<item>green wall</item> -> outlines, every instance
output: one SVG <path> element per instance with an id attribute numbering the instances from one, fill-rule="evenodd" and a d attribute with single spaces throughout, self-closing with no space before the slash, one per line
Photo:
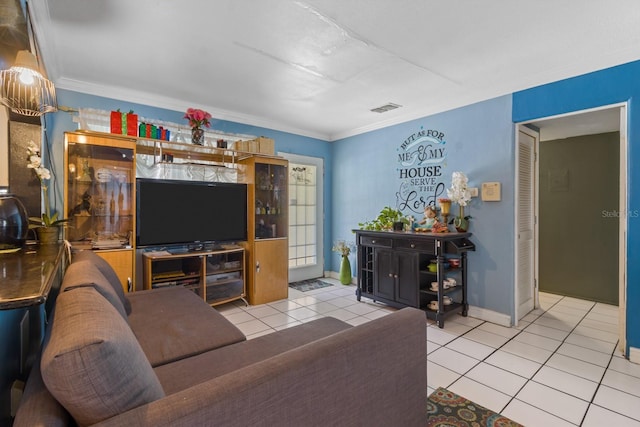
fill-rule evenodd
<path id="1" fill-rule="evenodd" d="M 618 257 L 619 165 L 619 132 L 582 136 L 550 141 L 540 142 L 539 237 L 539 289 L 543 291 L 618 305 Z"/>

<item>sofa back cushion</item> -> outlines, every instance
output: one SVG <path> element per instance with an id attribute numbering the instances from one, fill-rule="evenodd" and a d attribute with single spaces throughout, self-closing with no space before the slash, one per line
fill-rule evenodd
<path id="1" fill-rule="evenodd" d="M 113 288 L 116 294 L 122 303 L 127 315 L 131 313 L 131 306 L 125 295 L 122 285 L 115 271 L 107 261 L 93 251 L 89 250 L 83 250 L 73 254 L 73 262 L 87 261 L 91 261 L 102 274 Z"/>
<path id="2" fill-rule="evenodd" d="M 50 336 L 44 347 L 41 362 L 41 371 L 44 382 L 51 393 L 67 410 L 80 426 L 90 425 L 118 414 L 164 397 L 164 392 L 158 380 L 128 324 L 110 303 L 105 300 L 97 290 L 91 287 L 81 287 L 60 294 L 57 300 Z"/>
<path id="3" fill-rule="evenodd" d="M 66 270 L 61 286 L 60 293 L 72 291 L 79 288 L 88 287 L 92 287 L 106 299 L 118 312 L 126 321 L 128 318 L 125 307 L 109 282 L 92 261 L 88 260 L 74 261 Z"/>

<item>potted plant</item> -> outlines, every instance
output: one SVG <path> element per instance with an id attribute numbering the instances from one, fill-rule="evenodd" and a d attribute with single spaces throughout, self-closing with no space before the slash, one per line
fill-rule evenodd
<path id="1" fill-rule="evenodd" d="M 58 212 L 51 211 L 50 207 L 47 182 L 51 177 L 50 171 L 42 165 L 42 160 L 39 148 L 33 141 L 29 141 L 27 149 L 28 155 L 28 162 L 27 167 L 33 169 L 39 181 L 42 190 L 44 206 L 45 210 L 40 217 L 29 217 L 30 224 L 29 228 L 35 228 L 40 243 L 54 243 L 58 241 L 59 233 L 59 227 L 69 220 L 65 219 L 58 219 Z"/>
<path id="2" fill-rule="evenodd" d="M 377 218 L 362 223 L 358 223 L 359 227 L 364 230 L 373 230 L 377 231 L 386 230 L 400 230 L 404 229 L 405 225 L 409 224 L 409 220 L 400 211 L 387 206 L 382 209 Z"/>

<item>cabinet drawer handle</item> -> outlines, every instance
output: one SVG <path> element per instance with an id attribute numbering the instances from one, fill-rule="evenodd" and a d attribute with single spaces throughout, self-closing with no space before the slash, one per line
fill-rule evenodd
<path id="1" fill-rule="evenodd" d="M 395 277 L 393 278 L 396 278 L 397 280 L 398 276 L 397 274 L 393 276 Z"/>
<path id="2" fill-rule="evenodd" d="M 388 277 L 392 278 L 394 276 L 392 275 L 394 274 L 390 273 L 389 272 Z"/>
<path id="3" fill-rule="evenodd" d="M 376 240 L 372 240 L 372 244 L 375 244 L 376 242 Z"/>
<path id="4" fill-rule="evenodd" d="M 415 244 L 412 243 L 410 246 L 411 248 L 415 248 Z"/>

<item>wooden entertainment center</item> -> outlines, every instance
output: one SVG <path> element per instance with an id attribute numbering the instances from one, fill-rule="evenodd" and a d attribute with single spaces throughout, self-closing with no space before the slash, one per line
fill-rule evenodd
<path id="1" fill-rule="evenodd" d="M 212 305 L 247 297 L 249 304 L 260 304 L 285 298 L 288 294 L 288 160 L 278 156 L 154 139 L 91 131 L 65 132 L 64 179 L 64 217 L 69 219 L 65 237 L 75 250 L 93 250 L 110 263 L 116 271 L 125 291 L 136 291 L 132 284 L 136 274 L 136 265 L 142 266 L 142 289 L 172 285 L 186 285 Z M 186 247 L 164 247 L 136 248 L 136 192 L 137 160 L 141 156 L 158 168 L 197 167 L 214 170 L 233 170 L 237 175 L 237 182 L 247 184 L 247 240 L 218 247 L 206 246 L 195 252 L 188 252 Z M 172 263 L 182 269 L 181 273 L 174 269 L 174 277 L 162 278 L 155 272 L 171 268 Z"/>
<path id="2" fill-rule="evenodd" d="M 155 251 L 143 253 L 143 265 L 144 289 L 152 289 L 170 286 L 183 286 L 192 290 L 210 304 L 215 305 L 221 304 L 239 299 L 245 300 L 245 252 L 242 247 L 231 245 L 221 247 L 188 252 Z"/>

